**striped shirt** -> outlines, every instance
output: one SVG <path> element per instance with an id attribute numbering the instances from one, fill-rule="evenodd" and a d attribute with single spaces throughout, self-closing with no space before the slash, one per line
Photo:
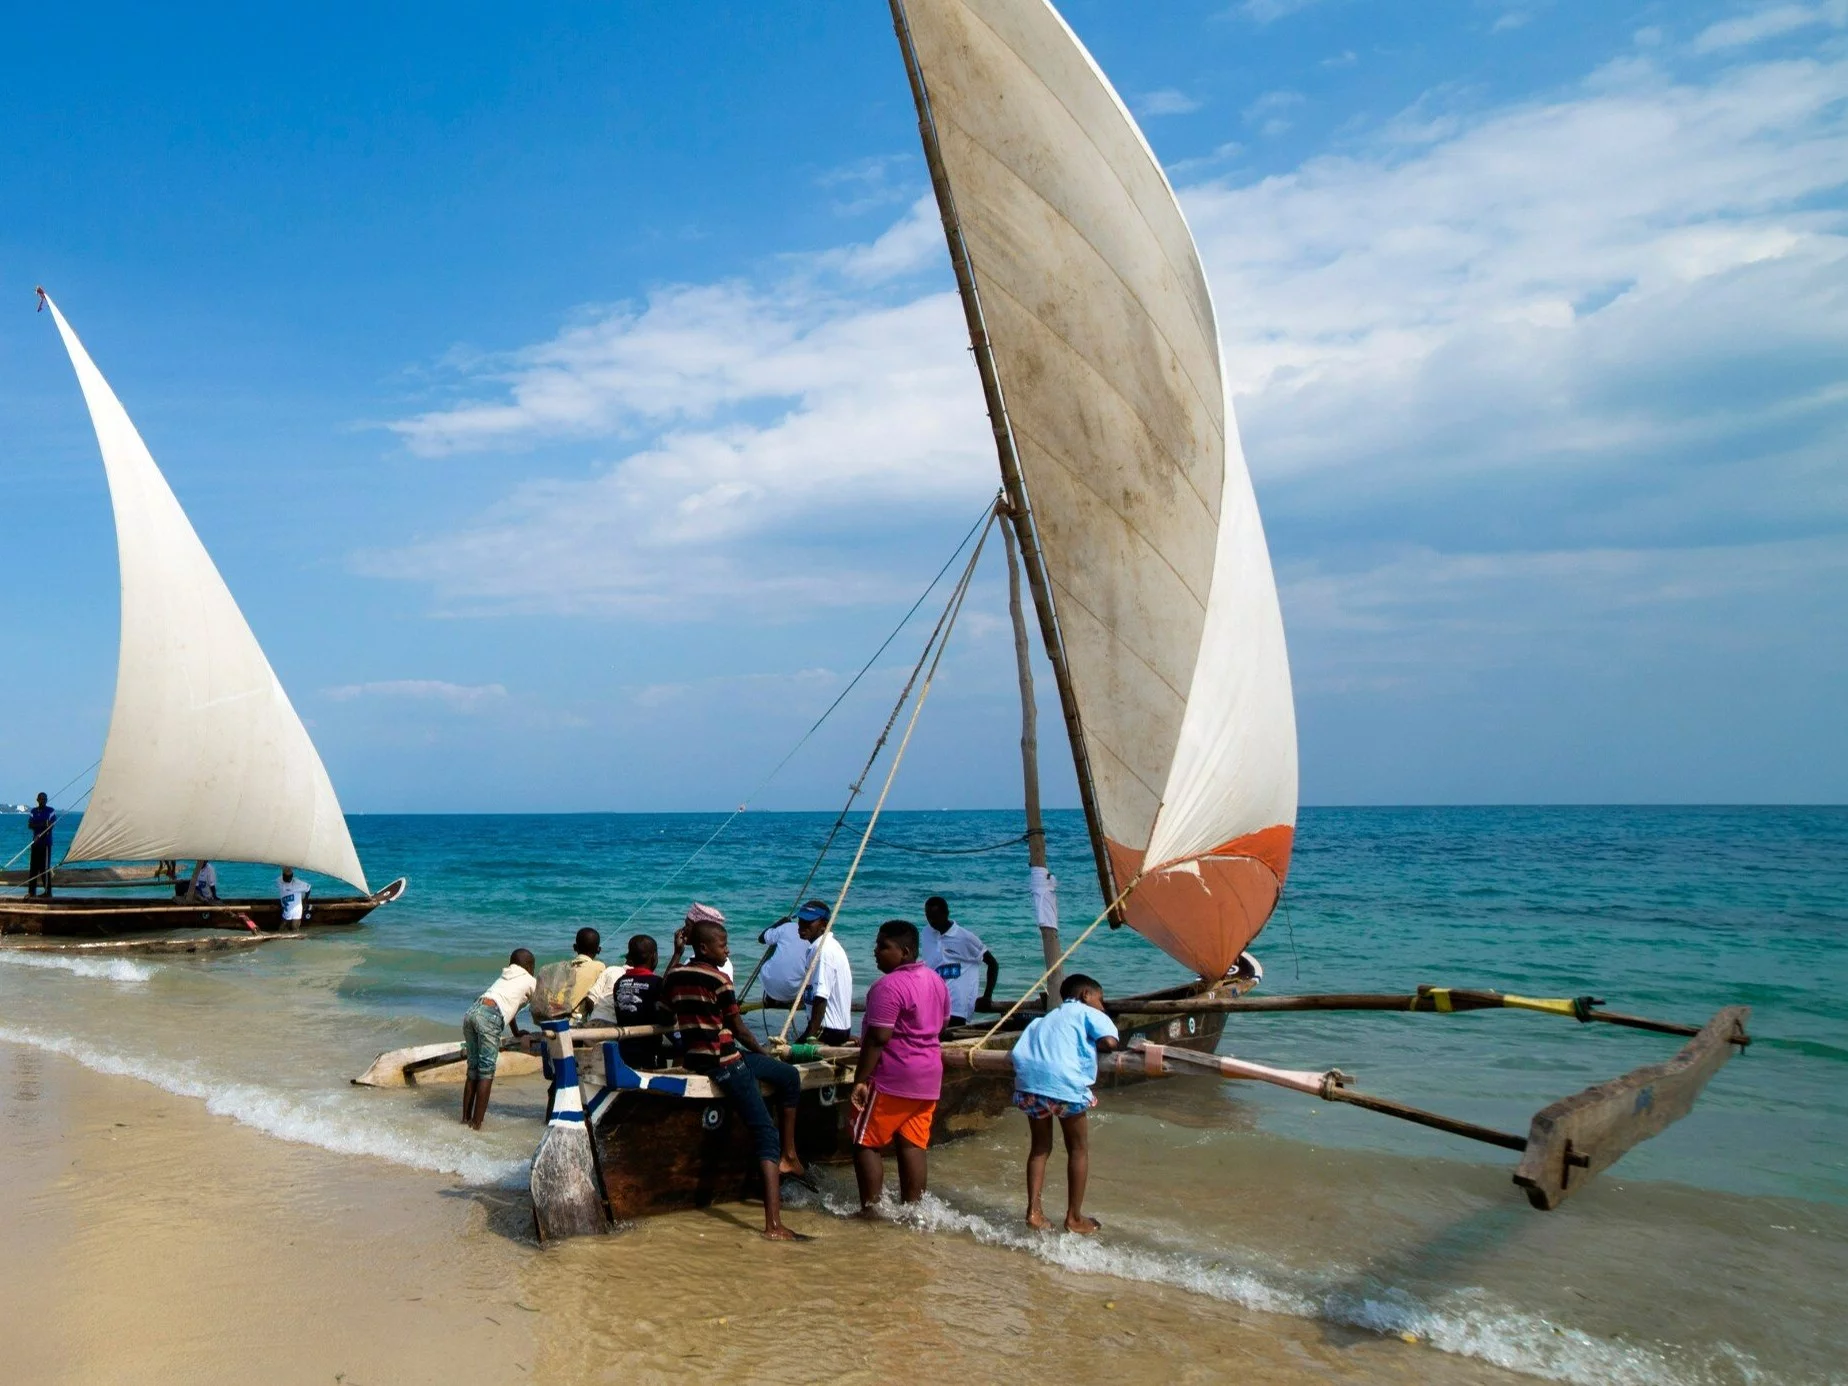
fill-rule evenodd
<path id="1" fill-rule="evenodd" d="M 687 1068 L 706 1073 L 741 1060 L 732 1030 L 743 1025 L 731 979 L 715 966 L 696 958 L 670 970 L 664 980 L 662 1003 L 681 1039 Z"/>

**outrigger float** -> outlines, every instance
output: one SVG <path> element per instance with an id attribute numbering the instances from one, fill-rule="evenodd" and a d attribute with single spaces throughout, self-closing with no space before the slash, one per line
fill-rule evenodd
<path id="1" fill-rule="evenodd" d="M 59 309 L 40 289 L 41 308 L 48 308 L 74 367 L 96 434 L 108 481 L 117 536 L 121 583 L 120 646 L 114 707 L 97 774 L 76 838 L 50 878 L 50 896 L 0 898 L 0 934 L 95 938 L 178 930 L 278 931 L 282 926 L 280 902 L 274 896 L 193 902 L 174 898 L 178 859 L 275 864 L 321 873 L 354 886 L 357 896 L 311 896 L 305 927 L 351 926 L 404 892 L 404 879 L 370 891 L 329 777 L 315 747 L 232 596 L 125 410 Z M 0 872 L 0 885 L 27 885 L 26 872 Z M 126 890 L 164 886 L 167 894 L 134 896 Z"/>
<path id="2" fill-rule="evenodd" d="M 1128 1049 L 1102 1062 L 1102 1088 L 1178 1075 L 1261 1082 L 1520 1152 L 1515 1178 L 1536 1208 L 1552 1209 L 1636 1144 L 1685 1114 L 1714 1071 L 1747 1042 L 1745 1007 L 1726 1007 L 1700 1028 L 1607 1012 L 1596 998 L 1532 999 L 1486 991 L 1426 987 L 1406 994 L 1251 997 L 1233 968 L 1278 906 L 1289 867 L 1297 802 L 1297 742 L 1282 619 L 1261 522 L 1228 401 L 1214 302 L 1191 234 L 1163 171 L 1118 95 L 1048 0 L 889 0 L 1000 464 L 1001 495 L 988 521 L 1005 539 L 1021 703 L 1028 883 L 1047 968 L 1009 1015 L 951 1037 L 933 1144 L 977 1130 L 1006 1108 L 1013 1087 L 1008 1047 L 1093 929 L 1128 926 L 1203 980 L 1114 1006 Z M 1536 1114 L 1523 1137 L 1365 1093 L 1343 1072 L 1289 1070 L 1219 1054 L 1229 1017 L 1252 1011 L 1399 1011 L 1437 1015 L 1510 1008 L 1685 1037 L 1680 1053 L 1555 1103 Z M 597 1232 L 626 1219 L 751 1195 L 755 1171 L 738 1120 L 706 1078 L 679 1070 L 639 1073 L 622 1064 L 615 1034 L 544 1022 L 553 1080 L 550 1117 L 530 1182 L 541 1237 Z M 1022 600 L 1023 578 L 1056 684 L 1105 910 L 1063 947 L 1040 813 L 1031 643 Z M 805 1160 L 845 1158 L 852 1052 L 787 1047 L 803 1073 L 797 1144 Z M 989 533 L 985 529 L 874 751 L 875 760 L 908 700 L 912 711 L 831 916 L 836 926 Z M 579 1083 L 578 1053 L 601 1058 L 602 1082 Z"/>

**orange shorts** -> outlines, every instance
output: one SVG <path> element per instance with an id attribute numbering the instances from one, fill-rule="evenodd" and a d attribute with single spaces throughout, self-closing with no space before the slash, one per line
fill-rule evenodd
<path id="1" fill-rule="evenodd" d="M 866 1105 L 855 1114 L 852 1126 L 852 1138 L 857 1147 L 882 1148 L 901 1138 L 907 1143 L 919 1148 L 928 1148 L 936 1100 L 897 1098 L 874 1088 Z"/>

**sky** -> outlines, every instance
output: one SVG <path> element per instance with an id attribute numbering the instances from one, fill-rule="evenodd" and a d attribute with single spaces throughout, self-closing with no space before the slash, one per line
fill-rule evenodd
<path id="1" fill-rule="evenodd" d="M 0 92 L 0 526 L 9 568 L 8 677 L 0 681 L 0 801 L 85 780 L 107 727 L 118 632 L 108 498 L 81 396 L 32 287 L 50 289 L 135 419 L 306 721 L 349 811 L 687 810 L 834 807 L 845 791 L 925 634 L 907 627 L 825 728 L 765 787 L 764 779 L 884 639 L 993 494 L 995 465 L 885 4 L 620 2 L 514 6 L 7 6 L 15 58 Z M 1848 197 L 1848 1 L 1628 0 L 1069 0 L 1062 10 L 1139 118 L 1181 197 L 1215 293 L 1239 424 L 1271 543 L 1290 646 L 1306 804 L 1848 801 Z M 910 809 L 1018 804 L 1018 709 L 1001 571 L 991 559 L 978 581 L 892 801 Z M 1046 755 L 1048 800 L 1076 802 L 1067 757 Z"/>

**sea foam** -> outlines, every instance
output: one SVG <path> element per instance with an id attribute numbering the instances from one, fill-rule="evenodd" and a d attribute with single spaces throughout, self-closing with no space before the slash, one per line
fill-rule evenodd
<path id="1" fill-rule="evenodd" d="M 959 1207 L 932 1193 L 915 1207 L 886 1203 L 893 1222 L 925 1232 L 962 1234 L 984 1244 L 1020 1251 L 1070 1272 L 1166 1285 L 1252 1310 L 1318 1320 L 1398 1337 L 1410 1335 L 1425 1347 L 1542 1378 L 1585 1386 L 1717 1386 L 1760 1378 L 1750 1356 L 1730 1347 L 1709 1363 L 1677 1362 L 1651 1348 L 1604 1339 L 1495 1302 L 1475 1291 L 1458 1294 L 1456 1303 L 1430 1306 L 1404 1290 L 1384 1288 L 1370 1295 L 1327 1291 L 1279 1267 L 1239 1266 L 1229 1256 L 1211 1261 L 1177 1250 L 1126 1245 L 1110 1236 L 1090 1237 L 1040 1232 Z M 859 1213 L 857 1199 L 830 1190 L 819 1200 L 826 1211 L 842 1217 Z"/>
<path id="2" fill-rule="evenodd" d="M 155 965 L 124 958 L 98 958 L 49 952 L 32 952 L 8 949 L 0 951 L 0 964 L 21 967 L 62 971 L 82 977 L 126 984 L 144 983 L 154 976 L 157 969 Z"/>
<path id="3" fill-rule="evenodd" d="M 314 1096 L 288 1093 L 251 1084 L 217 1081 L 186 1062 L 156 1063 L 101 1048 L 71 1036 L 43 1034 L 0 1025 L 0 1039 L 64 1055 L 99 1073 L 138 1079 L 176 1095 L 201 1100 L 210 1113 L 226 1117 L 281 1140 L 320 1147 L 339 1154 L 371 1156 L 409 1167 L 455 1175 L 470 1185 L 522 1187 L 529 1161 L 493 1158 L 474 1148 L 470 1139 L 391 1129 L 357 1109 L 360 1104 L 344 1091 Z"/>

